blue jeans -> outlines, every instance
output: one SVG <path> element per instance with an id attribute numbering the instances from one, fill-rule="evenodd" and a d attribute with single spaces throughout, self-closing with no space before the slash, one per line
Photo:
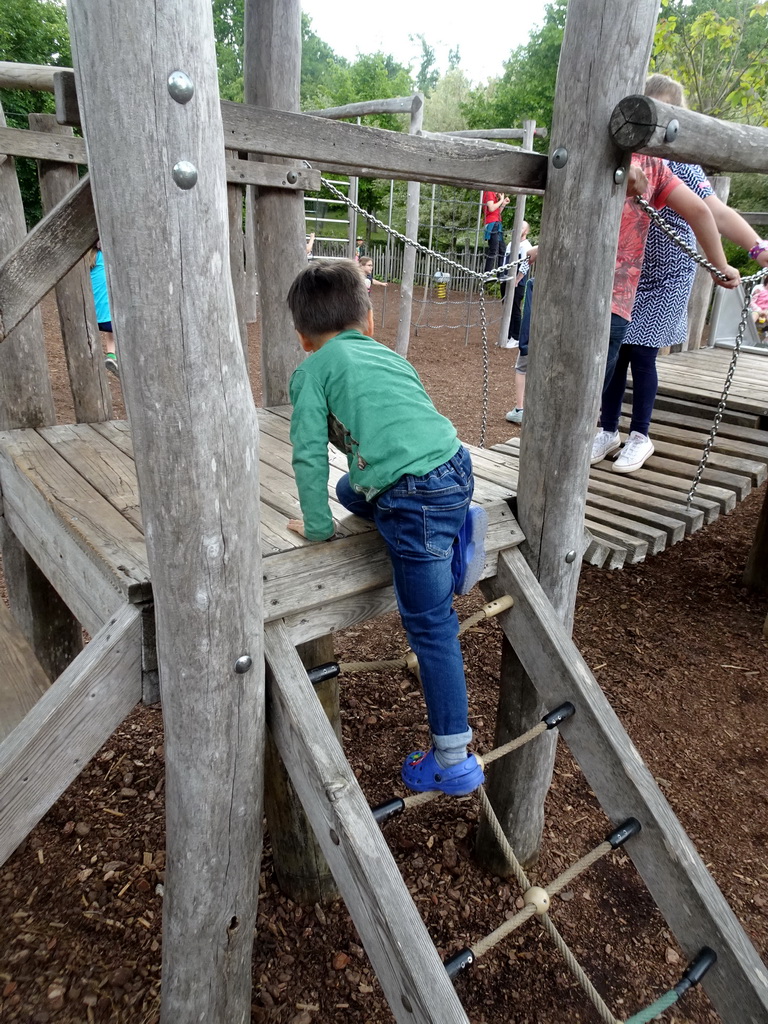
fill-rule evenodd
<path id="1" fill-rule="evenodd" d="M 487 249 L 484 272 L 487 273 L 504 263 L 504 257 L 505 247 L 502 226 L 500 222 L 494 222 L 486 227 L 486 232 L 490 226 L 490 231 L 486 234 L 487 242 Z"/>
<path id="2" fill-rule="evenodd" d="M 632 414 L 630 432 L 635 431 L 648 436 L 652 414 L 658 387 L 658 376 L 656 364 L 659 348 L 632 344 L 623 344 L 620 348 L 613 374 L 603 393 L 601 424 L 602 430 L 617 431 L 626 387 L 627 369 L 631 366 L 633 385 Z"/>
<path id="3" fill-rule="evenodd" d="M 374 521 L 387 545 L 392 562 L 394 587 L 402 621 L 410 646 L 417 656 L 431 731 L 439 747 L 447 737 L 468 743 L 472 736 L 468 724 L 468 703 L 462 656 L 458 638 L 458 619 L 453 607 L 454 580 L 452 570 L 453 543 L 466 517 L 474 487 L 471 459 L 463 445 L 452 459 L 423 476 L 405 475 L 370 503 L 353 490 L 347 474 L 340 479 L 336 488 L 338 500 L 353 514 Z"/>

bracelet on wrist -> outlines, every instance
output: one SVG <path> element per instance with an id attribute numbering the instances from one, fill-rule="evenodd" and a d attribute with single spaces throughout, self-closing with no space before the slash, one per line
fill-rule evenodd
<path id="1" fill-rule="evenodd" d="M 768 251 L 768 240 L 762 240 L 758 239 L 753 247 L 749 250 L 748 254 L 751 260 L 756 260 L 759 254 L 765 251 Z"/>

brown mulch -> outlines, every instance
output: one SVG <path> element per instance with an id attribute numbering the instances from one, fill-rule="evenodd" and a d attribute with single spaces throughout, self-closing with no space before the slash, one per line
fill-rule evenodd
<path id="1" fill-rule="evenodd" d="M 575 621 L 575 641 L 761 956 L 768 950 L 765 883 L 768 878 L 767 648 L 761 634 L 767 601 L 742 587 L 741 575 L 763 497 L 762 488 L 729 515 L 658 557 L 614 573 L 583 569 Z M 101 1021 L 150 1024 L 158 1019 L 164 865 L 163 727 L 159 708 L 137 708 L 0 871 L 0 1021 L 72 1024 Z M 254 956 L 252 1021 L 273 1024 L 384 1024 L 393 1018 L 341 900 L 313 908 L 295 905 L 277 889 L 266 835 Z M 553 919 L 617 1017 L 629 1017 L 678 980 L 685 959 L 627 857 L 620 852 L 603 860 L 554 901 Z M 484 936 L 514 912 L 520 899 L 515 882 L 484 874 L 472 859 L 478 804 L 470 800 L 437 802 L 386 826 L 386 839 L 442 956 Z M 536 924 L 530 922 L 457 980 L 457 988 L 472 1024 L 586 1024 L 599 1019 Z M 399 764 L 427 735 L 423 702 L 412 676 L 396 673 L 359 675 L 342 682 L 344 748 L 372 804 L 399 792 Z M 476 444 L 480 430 L 482 363 L 478 329 L 462 327 L 478 313 L 460 302 L 427 309 L 434 327 L 420 327 L 409 352 L 439 408 L 454 420 L 462 437 Z M 561 743 L 548 805 L 542 857 L 533 877 L 544 884 L 604 838 L 610 827 L 577 766 Z M 473 723 L 479 750 L 491 748 L 502 636 L 495 622 L 473 628 L 463 640 Z M 402 653 L 405 641 L 396 615 L 338 633 L 335 650 L 340 661 L 385 659 Z M 491 327 L 488 445 L 519 432 L 502 418 L 509 405 L 514 352 L 495 348 Z M 45 321 L 55 392 L 63 421 L 72 417 L 53 304 L 46 300 Z M 670 1024 L 715 1024 L 720 1019 L 698 991 L 662 1018 Z M 373 291 L 378 320 L 387 301 L 380 337 L 391 344 L 395 333 L 397 289 Z M 252 376 L 258 401 L 258 328 L 252 328 Z M 458 601 L 462 619 L 482 604 L 478 591 Z M 112 383 L 120 416 L 119 384 Z"/>

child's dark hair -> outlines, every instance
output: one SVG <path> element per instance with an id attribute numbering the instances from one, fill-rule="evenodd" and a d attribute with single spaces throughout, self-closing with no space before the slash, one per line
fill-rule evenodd
<path id="1" fill-rule="evenodd" d="M 341 331 L 347 328 L 365 326 L 371 305 L 363 274 L 357 263 L 350 260 L 327 261 L 316 259 L 299 273 L 289 289 L 287 300 L 296 330 L 313 339 L 332 331 Z"/>

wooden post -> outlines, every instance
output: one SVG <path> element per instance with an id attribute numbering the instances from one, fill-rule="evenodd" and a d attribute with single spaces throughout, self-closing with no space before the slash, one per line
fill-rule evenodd
<path id="1" fill-rule="evenodd" d="M 107 382 L 101 338 L 96 319 L 88 266 L 83 259 L 56 285 L 56 301 L 77 422 L 101 422 L 112 418 L 112 402 Z M 40 160 L 38 165 L 43 211 L 48 213 L 77 186 L 79 178 L 76 166 Z M 50 114 L 29 114 L 29 123 L 32 130 L 62 135 L 73 136 L 73 129 L 56 124 L 55 116 Z"/>
<path id="2" fill-rule="evenodd" d="M 504 347 L 508 339 L 515 291 L 515 281 L 517 274 L 517 268 L 508 274 L 505 298 L 503 305 L 497 344 Z M 515 211 L 512 232 L 512 243 L 510 251 L 510 260 L 517 259 L 521 241 L 522 227 L 525 216 L 526 195 L 517 195 L 516 200 Z M 524 120 L 522 150 L 532 150 L 536 127 L 535 120 Z"/>
<path id="3" fill-rule="evenodd" d="M 245 244 L 243 220 L 245 187 L 232 183 L 227 184 L 227 193 L 229 220 L 229 244 L 230 268 L 238 317 L 238 322 L 246 365 L 248 365 L 248 339 L 246 313 L 246 287 Z M 237 156 L 236 151 L 227 151 L 227 156 Z"/>
<path id="4" fill-rule="evenodd" d="M 163 698 L 167 784 L 167 870 L 163 915 L 162 1023 L 243 1024 L 250 1019 L 251 960 L 260 858 L 264 727 L 262 601 L 259 516 L 258 425 L 243 357 L 229 266 L 224 140 L 218 96 L 211 7 L 207 0 L 167 3 L 157 17 L 149 17 L 143 0 L 71 0 L 68 9 L 82 120 L 88 142 L 93 191 L 121 343 L 121 381 L 131 424 L 156 615 L 158 659 Z"/>
<path id="5" fill-rule="evenodd" d="M 409 346 L 416 261 L 416 250 L 410 245 L 405 247 L 403 258 L 403 267 L 400 294 L 400 313 L 395 348 L 397 353 L 403 356 L 407 356 Z M 409 181 L 407 188 L 406 227 L 405 233 L 408 238 L 418 240 L 420 186 L 419 181 Z M 419 93 L 414 96 L 409 130 L 409 134 L 418 134 L 422 129 L 424 113 L 424 95 Z"/>
<path id="6" fill-rule="evenodd" d="M 0 517 L 0 546 L 9 601 L 15 618 L 49 678 L 56 679 L 82 647 L 82 632 L 77 622 L 14 535 Z M 55 413 L 46 357 L 40 308 L 36 306 L 11 333 L 0 349 L 0 429 L 35 427 L 55 422 Z M 0 166 L 0 258 L 4 258 L 26 235 L 24 211 L 13 159 L 7 158 Z M 0 125 L 5 126 L 4 114 L 0 105 Z"/>
<path id="7" fill-rule="evenodd" d="M 570 0 L 557 80 L 549 164 L 532 319 L 525 425 L 521 440 L 517 514 L 526 539 L 524 554 L 559 616 L 570 631 L 580 568 L 590 445 L 595 431 L 606 358 L 612 289 L 619 224 L 626 191 L 625 182 L 615 183 L 614 173 L 629 162 L 612 143 L 608 128 L 611 112 L 621 95 L 640 91 L 648 61 L 657 11 L 657 0 L 641 0 L 617 19 L 609 0 Z M 505 759 L 502 776 L 493 772 L 490 794 L 506 834 L 522 862 L 536 859 L 543 827 L 543 806 L 550 779 L 556 739 L 548 733 L 537 742 L 535 753 Z M 514 694 L 517 670 L 504 671 L 499 713 L 499 730 L 515 735 L 528 729 L 546 711 L 536 691 Z M 572 296 L 578 296 L 579 315 L 574 321 Z M 531 682 L 521 677 L 520 686 L 527 692 Z M 525 794 L 525 807 L 515 793 Z M 588 60 L 591 73 L 583 73 Z"/>
<path id="8" fill-rule="evenodd" d="M 279 888 L 294 902 L 309 906 L 337 898 L 339 894 L 336 883 L 304 809 L 276 748 L 270 732 L 267 744 L 265 764 L 265 807 L 268 831 L 272 847 L 274 869 Z M 342 744 L 338 678 L 331 678 L 314 687 L 315 691 L 340 743 Z M 303 665 L 309 668 L 334 660 L 333 637 L 329 635 L 300 645 L 296 648 Z"/>
<path id="9" fill-rule="evenodd" d="M 288 193 L 282 190 L 258 188 L 255 193 L 255 240 L 261 313 L 261 348 L 263 403 L 266 407 L 287 404 L 290 375 L 303 358 L 286 303 L 287 293 L 295 277 L 306 265 L 304 203 L 303 192 Z M 245 48 L 244 69 L 246 102 L 258 106 L 298 112 L 301 62 L 300 0 L 245 0 Z"/>
<path id="10" fill-rule="evenodd" d="M 688 304 L 688 330 L 686 350 L 699 349 L 702 345 L 702 337 L 712 294 L 714 283 L 710 273 L 701 266 L 697 266 L 693 286 Z M 731 179 L 724 176 L 710 177 L 710 182 L 718 198 L 727 204 Z"/>

